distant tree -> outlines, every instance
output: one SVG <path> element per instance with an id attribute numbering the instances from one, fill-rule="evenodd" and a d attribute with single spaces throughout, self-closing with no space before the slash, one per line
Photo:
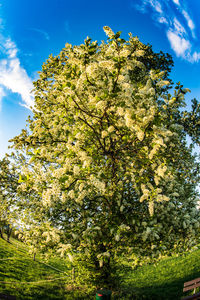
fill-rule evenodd
<path id="1" fill-rule="evenodd" d="M 60 241 L 60 232 L 56 231 L 54 227 L 53 229 L 48 222 L 44 223 L 41 223 L 39 226 L 35 220 L 34 221 L 30 227 L 30 222 L 27 224 L 22 225 L 17 231 L 17 233 L 18 239 L 22 241 L 28 246 L 29 252 L 33 256 L 34 262 L 38 252 L 42 255 L 47 257 L 50 255 L 55 254 L 54 248 L 56 239 L 58 244 Z"/>
<path id="2" fill-rule="evenodd" d="M 112 267 L 118 254 L 130 252 L 136 260 L 148 257 L 158 257 L 164 253 L 189 249 L 195 244 L 199 236 L 199 212 L 196 208 L 197 194 L 196 186 L 199 179 L 199 164 L 193 152 L 193 145 L 187 145 L 187 135 L 199 141 L 199 113 L 191 127 L 190 121 L 196 113 L 184 111 L 185 104 L 184 95 L 188 91 L 179 82 L 171 96 L 172 83 L 168 77 L 173 64 L 171 56 L 161 53 L 154 53 L 151 46 L 145 45 L 131 35 L 128 41 L 124 40 L 119 32 L 114 34 L 110 28 L 104 27 L 109 40 L 99 45 L 88 37 L 83 45 L 77 46 L 67 44 L 57 57 L 50 56 L 40 72 L 40 77 L 35 83 L 35 106 L 33 110 L 33 117 L 28 120 L 29 128 L 13 139 L 16 148 L 25 152 L 30 161 L 23 168 L 20 179 L 21 190 L 27 191 L 27 195 L 35 195 L 24 200 L 32 220 L 36 220 L 38 228 L 47 222 L 51 228 L 42 237 L 55 230 L 56 234 L 48 234 L 51 241 L 61 253 L 67 253 L 71 259 L 76 260 L 77 255 L 98 273 L 98 279 L 102 284 L 111 282 Z M 200 106 L 196 102 L 196 110 Z"/>
<path id="3" fill-rule="evenodd" d="M 0 235 L 2 239 L 4 237 L 2 233 L 6 233 L 7 237 L 7 241 L 9 241 L 12 231 L 13 226 L 16 221 L 16 216 L 17 216 L 16 212 L 17 208 L 16 203 L 17 188 L 18 184 L 18 179 L 17 166 L 12 163 L 11 162 L 8 155 L 7 155 L 1 160 L 0 161 Z"/>

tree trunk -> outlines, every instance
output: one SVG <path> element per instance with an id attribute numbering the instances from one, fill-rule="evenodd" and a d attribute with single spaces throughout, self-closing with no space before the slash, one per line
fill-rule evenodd
<path id="1" fill-rule="evenodd" d="M 7 235 L 7 242 L 10 242 L 10 238 L 12 231 L 12 226 L 11 228 L 8 224 Z"/>
<path id="2" fill-rule="evenodd" d="M 106 257 L 105 261 L 104 261 L 102 266 L 100 266 L 99 261 L 95 256 L 93 262 L 94 260 L 95 267 L 97 274 L 100 274 L 97 277 L 97 284 L 99 288 L 106 287 L 107 285 L 107 287 L 112 285 L 111 272 L 111 261 L 110 257 Z M 101 252 L 102 253 L 107 251 L 106 247 L 102 244 L 99 248 Z"/>
<path id="3" fill-rule="evenodd" d="M 0 229 L 0 236 L 3 240 L 4 239 L 3 234 L 3 230 L 1 226 Z"/>
<path id="4" fill-rule="evenodd" d="M 106 262 L 104 262 L 102 267 L 100 268 L 101 280 L 106 286 L 109 285 L 111 285 L 111 273 L 110 258 L 107 258 Z"/>

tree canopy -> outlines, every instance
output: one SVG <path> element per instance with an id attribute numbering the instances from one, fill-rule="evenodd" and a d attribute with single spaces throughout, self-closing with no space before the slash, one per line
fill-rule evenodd
<path id="1" fill-rule="evenodd" d="M 195 143 L 199 143 L 199 103 L 194 101 L 195 106 L 192 112 L 184 110 L 185 105 L 184 94 L 190 90 L 177 83 L 173 92 L 169 73 L 173 64 L 171 56 L 162 52 L 154 53 L 150 45 L 145 45 L 130 34 L 127 41 L 122 38 L 120 32 L 114 34 L 109 27 L 103 27 L 109 39 L 99 44 L 88 38 L 79 46 L 66 45 L 57 57 L 52 56 L 44 63 L 38 80 L 34 83 L 35 103 L 33 110 L 33 117 L 28 119 L 28 128 L 12 140 L 17 149 L 23 151 L 28 160 L 21 170 L 20 181 L 21 189 L 29 195 L 23 200 L 27 205 L 35 229 L 47 225 L 48 230 L 42 234 L 43 239 L 54 245 L 57 250 L 75 260 L 76 256 L 80 256 L 94 267 L 104 281 L 108 281 L 110 274 L 110 266 L 118 253 L 128 251 L 137 259 L 147 257 L 157 257 L 168 251 L 191 248 L 196 242 L 199 225 L 199 212 L 196 207 L 198 195 L 196 187 L 199 177 L 199 168 L 198 161 L 193 151 L 193 145 L 186 142 L 189 134 Z"/>

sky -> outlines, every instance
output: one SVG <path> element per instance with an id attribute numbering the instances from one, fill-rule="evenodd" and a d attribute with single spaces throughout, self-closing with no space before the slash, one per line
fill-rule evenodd
<path id="1" fill-rule="evenodd" d="M 19 134 L 26 125 L 26 121 L 31 112 L 30 107 L 34 105 L 33 86 L 32 82 L 38 78 L 38 72 L 50 54 L 57 55 L 66 44 L 78 45 L 82 43 L 87 36 L 99 42 L 106 39 L 102 26 L 110 26 L 114 32 L 121 31 L 124 38 L 128 40 L 128 33 L 132 32 L 133 36 L 138 36 L 141 42 L 151 44 L 155 52 L 163 51 L 172 55 L 174 62 L 174 66 L 170 76 L 174 83 L 179 81 L 192 92 L 186 97 L 189 108 L 191 99 L 196 98 L 200 100 L 200 17 L 200 0 L 81 0 L 0 0 L 0 158 L 8 151 L 8 140 Z"/>

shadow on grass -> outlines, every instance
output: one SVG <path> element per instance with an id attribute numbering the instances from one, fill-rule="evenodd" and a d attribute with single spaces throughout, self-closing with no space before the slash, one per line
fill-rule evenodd
<path id="1" fill-rule="evenodd" d="M 25 286 L 19 286 L 21 287 L 14 286 L 12 287 L 13 291 L 12 290 L 12 295 L 16 297 L 17 300 L 49 300 L 54 299 L 61 300 L 88 299 L 95 300 L 95 293 L 87 293 L 87 289 L 79 288 L 65 285 L 64 283 L 60 282 L 59 284 L 55 285 L 49 285 L 51 284 L 46 285 L 38 286 L 40 285 L 34 286 L 29 286 L 31 287 Z M 4 291 L 4 295 L 5 294 L 11 295 L 11 291 L 5 287 Z"/>
<path id="2" fill-rule="evenodd" d="M 194 292 L 192 291 L 188 291 L 190 292 L 183 293 L 183 286 L 185 282 L 192 280 L 198 277 L 200 277 L 200 269 L 198 272 L 194 272 L 182 278 L 174 280 L 170 282 L 169 281 L 163 284 L 152 284 L 146 285 L 141 283 L 140 287 L 136 286 L 130 282 L 122 285 L 119 292 L 113 293 L 114 295 L 113 299 L 128 300 L 137 300 L 141 299 L 150 300 L 179 300 L 182 298 L 192 294 Z"/>
<path id="3" fill-rule="evenodd" d="M 5 294 L 16 296 L 16 300 L 45 300 L 56 299 L 61 300 L 95 299 L 95 292 L 88 293 L 86 288 L 79 288 L 68 285 L 63 281 L 52 284 L 34 285 L 29 286 L 27 285 L 13 285 L 12 288 L 4 286 L 0 290 L 0 294 L 3 290 L 4 295 Z M 180 300 L 183 296 L 187 296 L 189 294 L 182 292 L 184 282 L 185 282 L 200 276 L 200 272 L 196 273 L 193 273 L 183 278 L 162 284 L 152 285 L 142 285 L 142 282 L 140 287 L 136 287 L 130 282 L 126 284 L 122 284 L 118 289 L 118 291 L 113 291 L 112 295 L 112 299 L 119 300 L 137 300 L 141 299 L 148 300 Z"/>

